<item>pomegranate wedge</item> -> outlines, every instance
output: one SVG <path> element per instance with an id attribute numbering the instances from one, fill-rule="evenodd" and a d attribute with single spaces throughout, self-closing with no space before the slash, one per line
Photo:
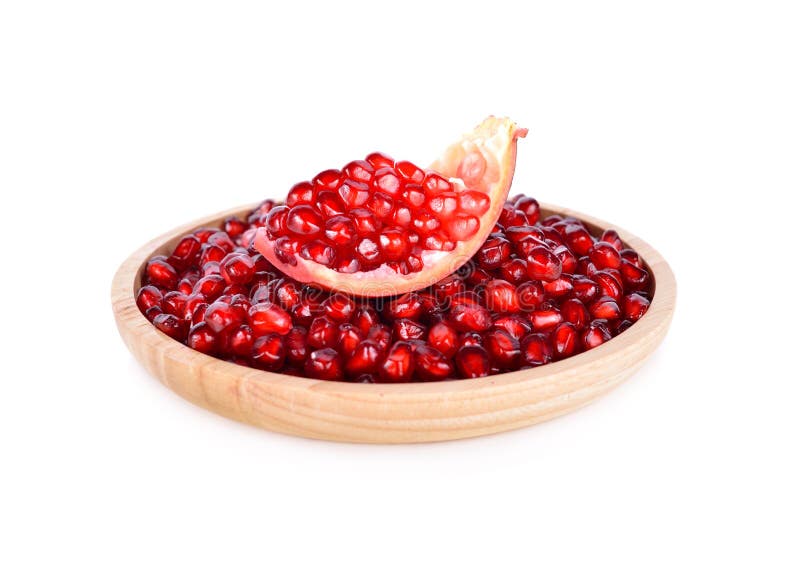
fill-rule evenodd
<path id="1" fill-rule="evenodd" d="M 341 170 L 325 170 L 309 181 L 298 183 L 290 191 L 283 205 L 271 209 L 264 226 L 255 233 L 254 245 L 274 266 L 296 280 L 360 296 L 390 296 L 421 289 L 450 275 L 471 258 L 484 242 L 500 216 L 510 188 L 515 166 L 517 140 L 528 132 L 506 118 L 490 117 L 451 146 L 426 171 L 408 161 L 397 161 L 379 152 L 345 165 Z"/>

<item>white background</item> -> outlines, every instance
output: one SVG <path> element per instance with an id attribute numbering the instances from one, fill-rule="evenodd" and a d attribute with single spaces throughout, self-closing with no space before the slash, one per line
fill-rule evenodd
<path id="1" fill-rule="evenodd" d="M 0 2 L 0 193 L 2 197 L 0 460 L 0 565 L 516 565 L 651 565 L 718 564 L 798 565 L 799 499 L 798 251 L 796 196 L 800 186 L 800 22 L 794 2 L 550 2 L 522 7 L 496 0 L 490 2 L 329 4 L 244 2 Z M 115 331 L 108 294 L 115 267 L 146 240 L 195 217 L 283 193 L 293 182 L 376 149 L 423 163 L 489 113 L 510 115 L 531 131 L 522 143 L 514 189 L 618 223 L 651 243 L 672 263 L 679 285 L 679 305 L 670 333 L 655 355 L 630 381 L 585 410 L 533 428 L 475 440 L 414 446 L 356 446 L 292 438 L 236 424 L 186 403 L 143 372 Z"/>

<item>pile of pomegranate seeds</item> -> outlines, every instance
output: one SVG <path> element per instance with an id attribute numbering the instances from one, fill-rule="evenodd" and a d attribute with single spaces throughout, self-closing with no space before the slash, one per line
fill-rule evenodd
<path id="1" fill-rule="evenodd" d="M 242 246 L 247 233 L 270 222 L 279 206 L 266 200 L 244 220 L 229 217 L 220 229 L 202 228 L 182 238 L 169 257 L 159 256 L 149 259 L 136 300 L 140 310 L 159 330 L 196 350 L 246 366 L 312 378 L 364 382 L 409 382 L 478 377 L 546 364 L 597 347 L 628 328 L 646 313 L 651 295 L 650 275 L 636 251 L 626 248 L 615 231 L 607 231 L 595 239 L 580 220 L 554 215 L 540 220 L 539 204 L 530 197 L 519 196 L 506 203 L 496 228 L 472 260 L 455 273 L 425 290 L 391 298 L 361 299 L 300 284 L 284 276 L 255 251 Z"/>
<path id="2" fill-rule="evenodd" d="M 368 271 L 385 264 L 402 274 L 418 272 L 424 267 L 420 252 L 427 250 L 452 251 L 456 242 L 467 240 L 479 231 L 481 216 L 490 208 L 490 198 L 485 192 L 470 190 L 456 192 L 449 181 L 435 172 L 427 172 L 408 161 L 396 161 L 382 153 L 372 153 L 363 160 L 352 161 L 340 170 L 325 170 L 311 180 L 296 184 L 289 192 L 285 205 L 275 206 L 268 214 L 265 223 L 269 239 L 275 241 L 276 257 L 290 265 L 297 265 L 295 255 L 344 273 Z"/>

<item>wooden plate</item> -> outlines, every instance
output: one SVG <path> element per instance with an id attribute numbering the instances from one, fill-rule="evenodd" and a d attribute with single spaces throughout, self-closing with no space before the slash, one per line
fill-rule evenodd
<path id="1" fill-rule="evenodd" d="M 119 267 L 112 284 L 112 304 L 119 332 L 132 353 L 151 374 L 187 400 L 221 415 L 273 431 L 314 438 L 354 442 L 385 443 L 427 442 L 472 437 L 523 427 L 556 417 L 579 408 L 613 388 L 637 370 L 663 339 L 671 321 L 676 299 L 676 282 L 669 266 L 659 253 L 639 238 L 611 224 L 561 207 L 542 205 L 543 214 L 569 215 L 582 219 L 597 233 L 608 227 L 616 229 L 625 243 L 643 256 L 655 281 L 655 293 L 648 312 L 627 331 L 593 350 L 545 366 L 482 378 L 431 383 L 393 384 L 367 384 L 323 381 L 289 376 L 244 367 L 199 353 L 157 331 L 138 310 L 135 300 L 145 262 L 153 255 L 170 252 L 181 236 L 200 226 L 218 226 L 226 216 L 247 214 L 255 205 L 222 212 L 173 229 L 137 250 Z"/>

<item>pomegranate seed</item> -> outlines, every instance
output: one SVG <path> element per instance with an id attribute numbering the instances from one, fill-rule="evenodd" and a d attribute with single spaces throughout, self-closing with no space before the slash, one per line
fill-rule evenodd
<path id="1" fill-rule="evenodd" d="M 414 353 L 412 347 L 408 342 L 400 341 L 393 344 L 381 366 L 379 376 L 381 382 L 405 382 L 410 381 L 414 373 Z"/>
<path id="2" fill-rule="evenodd" d="M 223 277 L 219 275 L 208 275 L 199 279 L 193 289 L 193 294 L 202 294 L 207 300 L 212 301 L 221 295 L 226 287 L 226 283 Z"/>
<path id="3" fill-rule="evenodd" d="M 189 332 L 187 340 L 187 345 L 191 348 L 205 354 L 211 354 L 215 352 L 217 345 L 217 339 L 215 334 L 208 328 L 207 323 L 202 323 L 192 326 Z"/>
<path id="4" fill-rule="evenodd" d="M 603 242 L 611 244 L 618 252 L 622 250 L 624 246 L 622 241 L 618 234 L 615 230 L 611 229 L 606 229 L 602 234 L 600 240 Z"/>
<path id="5" fill-rule="evenodd" d="M 484 345 L 485 349 L 488 353 L 493 364 L 502 369 L 511 370 L 519 368 L 520 348 L 519 341 L 503 329 L 494 329 L 487 332 L 484 337 Z"/>
<path id="6" fill-rule="evenodd" d="M 183 318 L 186 302 L 188 298 L 184 293 L 173 291 L 164 295 L 161 305 L 162 309 L 165 313 L 172 314 L 180 318 Z"/>
<path id="7" fill-rule="evenodd" d="M 601 294 L 610 297 L 611 299 L 618 300 L 622 298 L 623 288 L 620 280 L 607 270 L 600 270 L 593 277 L 594 281 L 598 284 Z"/>
<path id="8" fill-rule="evenodd" d="M 564 321 L 571 323 L 576 329 L 581 330 L 585 328 L 590 319 L 589 313 L 584 304 L 578 298 L 572 298 L 564 301 L 561 306 L 561 313 Z"/>
<path id="9" fill-rule="evenodd" d="M 170 257 L 178 266 L 184 267 L 193 264 L 197 259 L 201 250 L 202 244 L 198 238 L 191 235 L 187 235 L 181 239 Z"/>
<path id="10" fill-rule="evenodd" d="M 178 284 L 178 274 L 174 267 L 162 259 L 153 259 L 146 265 L 146 276 L 147 282 L 158 287 L 173 290 Z"/>
<path id="11" fill-rule="evenodd" d="M 380 319 L 377 312 L 373 307 L 368 305 L 364 306 L 360 306 L 355 312 L 352 319 L 353 324 L 364 334 L 368 333 L 372 327 L 379 323 Z"/>
<path id="12" fill-rule="evenodd" d="M 532 331 L 532 326 L 529 322 L 518 315 L 504 315 L 494 320 L 492 328 L 503 329 L 515 339 L 520 340 L 526 335 Z"/>
<path id="13" fill-rule="evenodd" d="M 458 348 L 458 336 L 455 330 L 444 321 L 440 321 L 432 326 L 428 333 L 428 341 L 431 346 L 435 348 L 448 358 L 453 356 Z"/>
<path id="14" fill-rule="evenodd" d="M 223 261 L 221 265 L 221 274 L 229 284 L 246 284 L 250 282 L 255 274 L 255 265 L 252 259 L 248 255 L 234 254 L 229 254 Z"/>
<path id="15" fill-rule="evenodd" d="M 565 229 L 563 236 L 564 243 L 569 247 L 572 252 L 578 256 L 586 256 L 594 243 L 593 239 L 586 229 L 579 225 L 568 225 Z"/>
<path id="16" fill-rule="evenodd" d="M 507 260 L 509 259 L 512 249 L 511 244 L 507 239 L 500 237 L 490 237 L 479 250 L 475 256 L 478 263 L 481 267 L 487 270 L 491 270 L 497 268 Z"/>
<path id="17" fill-rule="evenodd" d="M 611 334 L 606 324 L 602 321 L 595 320 L 591 322 L 587 328 L 582 333 L 582 342 L 585 349 L 588 350 L 597 347 L 611 339 Z"/>
<path id="18" fill-rule="evenodd" d="M 502 313 L 514 313 L 520 311 L 520 303 L 515 286 L 511 283 L 507 281 L 498 279 L 490 280 L 486 285 L 485 298 L 485 306 L 491 311 Z"/>
<path id="19" fill-rule="evenodd" d="M 553 307 L 549 307 L 544 305 L 539 308 L 530 314 L 530 320 L 535 331 L 547 331 L 554 328 L 564 320 L 559 310 Z"/>
<path id="20" fill-rule="evenodd" d="M 346 358 L 352 355 L 358 345 L 362 342 L 364 335 L 357 327 L 349 323 L 342 323 L 339 327 L 338 351 Z"/>
<path id="21" fill-rule="evenodd" d="M 345 364 L 345 369 L 348 375 L 352 377 L 358 376 L 364 374 L 373 374 L 377 372 L 379 364 L 382 358 L 381 352 L 384 350 L 375 342 L 369 339 L 362 342 L 357 346 L 352 354 L 347 360 Z"/>
<path id="22" fill-rule="evenodd" d="M 471 346 L 483 346 L 483 337 L 478 333 L 469 332 L 464 334 L 460 337 L 459 344 L 460 347 Z"/>
<path id="23" fill-rule="evenodd" d="M 247 223 L 236 217 L 231 216 L 225 219 L 223 223 L 223 229 L 228 235 L 232 239 L 242 236 L 248 228 L 248 223 Z"/>
<path id="24" fill-rule="evenodd" d="M 539 280 L 552 281 L 558 278 L 561 274 L 562 268 L 561 263 L 557 257 L 549 250 L 542 246 L 537 246 L 532 249 L 527 257 L 527 267 L 529 276 L 534 280 Z"/>
<path id="25" fill-rule="evenodd" d="M 289 364 L 298 365 L 304 363 L 308 355 L 307 340 L 307 330 L 303 327 L 293 327 L 285 338 L 285 351 L 286 359 Z"/>
<path id="26" fill-rule="evenodd" d="M 320 191 L 327 190 L 334 191 L 338 188 L 342 181 L 342 173 L 338 170 L 334 169 L 330 169 L 321 172 L 312 179 L 312 185 Z"/>
<path id="27" fill-rule="evenodd" d="M 490 368 L 488 352 L 482 347 L 474 344 L 474 346 L 465 346 L 459 349 L 455 357 L 455 364 L 459 375 L 463 378 L 475 378 L 489 375 Z"/>
<path id="28" fill-rule="evenodd" d="M 553 332 L 553 351 L 556 359 L 562 359 L 570 356 L 574 354 L 578 348 L 579 340 L 578 334 L 574 325 L 568 322 L 565 322 L 558 325 Z"/>
<path id="29" fill-rule="evenodd" d="M 253 343 L 252 358 L 253 362 L 256 366 L 265 370 L 275 371 L 280 370 L 284 363 L 285 350 L 282 339 L 279 335 L 272 333 L 257 338 Z"/>
<path id="30" fill-rule="evenodd" d="M 393 336 L 395 340 L 407 341 L 417 339 L 421 339 L 425 336 L 427 329 L 425 325 L 408 319 L 397 319 L 393 325 Z"/>
<path id="31" fill-rule="evenodd" d="M 600 286 L 593 281 L 587 278 L 575 278 L 573 281 L 573 295 L 578 299 L 585 304 L 589 304 L 599 297 L 601 293 Z"/>
<path id="32" fill-rule="evenodd" d="M 529 279 L 526 262 L 519 258 L 514 258 L 503 263 L 499 269 L 500 275 L 504 280 L 517 285 Z M 485 282 L 476 282 L 479 283 L 487 283 Z"/>
<path id="33" fill-rule="evenodd" d="M 328 348 L 332 348 L 336 346 L 339 334 L 338 325 L 328 317 L 323 315 L 315 318 L 311 323 L 308 330 L 307 341 L 310 346 L 317 349 Z"/>
<path id="34" fill-rule="evenodd" d="M 592 263 L 599 269 L 608 269 L 606 268 L 616 269 L 620 267 L 621 259 L 618 251 L 613 245 L 606 242 L 596 242 L 589 251 L 589 257 Z"/>
<path id="35" fill-rule="evenodd" d="M 255 336 L 251 328 L 247 325 L 242 325 L 235 329 L 230 336 L 228 345 L 231 352 L 236 355 L 246 357 L 251 355 L 255 341 Z"/>
<path id="36" fill-rule="evenodd" d="M 382 324 L 378 324 L 369 329 L 367 335 L 367 339 L 375 342 L 382 351 L 385 352 L 391 342 L 391 332 L 387 326 Z"/>
<path id="37" fill-rule="evenodd" d="M 317 189 L 310 183 L 305 181 L 296 184 L 290 189 L 286 199 L 286 205 L 289 207 L 294 207 L 299 204 L 314 205 L 316 201 L 316 197 Z"/>
<path id="38" fill-rule="evenodd" d="M 540 305 L 545 299 L 544 289 L 542 283 L 538 281 L 529 281 L 521 283 L 517 291 L 521 309 L 525 311 L 531 311 Z"/>
<path id="39" fill-rule="evenodd" d="M 217 334 L 235 327 L 241 324 L 244 318 L 242 310 L 236 307 L 222 301 L 215 301 L 205 310 L 204 321 L 212 331 Z"/>
<path id="40" fill-rule="evenodd" d="M 309 205 L 300 205 L 290 209 L 286 221 L 286 228 L 292 233 L 302 237 L 309 237 L 315 235 L 321 231 L 324 225 L 322 217 Z"/>
<path id="41" fill-rule="evenodd" d="M 355 309 L 355 304 L 351 298 L 341 293 L 336 293 L 325 300 L 322 304 L 322 308 L 325 314 L 332 320 L 340 322 L 349 322 Z"/>
<path id="42" fill-rule="evenodd" d="M 163 313 L 156 315 L 153 319 L 153 324 L 157 329 L 174 339 L 182 342 L 187 336 L 187 330 L 185 322 L 174 315 L 170 314 Z"/>
<path id="43" fill-rule="evenodd" d="M 602 319 L 611 320 L 616 319 L 620 316 L 621 312 L 617 302 L 610 298 L 606 297 L 602 297 L 590 306 L 589 310 L 592 316 L 596 319 Z"/>
<path id="44" fill-rule="evenodd" d="M 639 294 L 634 293 L 625 296 L 622 301 L 622 308 L 625 318 L 634 322 L 639 320 L 646 312 L 649 307 L 650 303 L 646 298 Z"/>
<path id="45" fill-rule="evenodd" d="M 156 287 L 152 285 L 145 285 L 137 293 L 136 303 L 138 307 L 143 313 L 153 306 L 158 306 L 160 307 L 163 296 L 160 290 Z"/>
<path id="46" fill-rule="evenodd" d="M 642 268 L 635 265 L 627 260 L 623 260 L 620 265 L 620 271 L 623 281 L 628 288 L 635 290 L 642 290 L 646 288 L 649 282 L 649 273 Z"/>
<path id="47" fill-rule="evenodd" d="M 361 160 L 357 160 L 349 163 L 342 168 L 342 173 L 349 179 L 369 184 L 372 180 L 375 172 L 375 167 L 367 161 Z"/>
<path id="48" fill-rule="evenodd" d="M 459 304 L 454 307 L 450 315 L 450 321 L 455 329 L 461 331 L 484 331 L 490 328 L 492 323 L 491 319 L 491 315 L 487 309 L 478 305 Z"/>
<path id="49" fill-rule="evenodd" d="M 528 224 L 532 225 L 538 222 L 540 215 L 540 208 L 537 200 L 529 197 L 522 197 L 514 203 L 515 208 L 523 213 L 526 217 Z"/>
<path id="50" fill-rule="evenodd" d="M 450 377 L 453 373 L 453 366 L 443 354 L 434 348 L 428 345 L 421 345 L 414 351 L 414 361 L 419 378 L 424 381 L 440 381 Z"/>
<path id="51" fill-rule="evenodd" d="M 275 333 L 279 335 L 286 335 L 292 327 L 292 319 L 290 315 L 278 305 L 270 302 L 262 302 L 254 305 L 250 308 L 248 313 L 251 327 L 256 335 L 259 336 L 269 333 Z"/>
<path id="52" fill-rule="evenodd" d="M 531 366 L 538 366 L 549 363 L 552 359 L 552 348 L 546 335 L 538 333 L 534 333 L 524 338 L 521 344 L 521 351 L 524 361 Z"/>
<path id="53" fill-rule="evenodd" d="M 547 296 L 554 298 L 560 298 L 567 295 L 573 291 L 574 287 L 573 286 L 572 279 L 568 274 L 563 274 L 558 278 L 548 282 L 544 282 L 543 287 Z"/>

